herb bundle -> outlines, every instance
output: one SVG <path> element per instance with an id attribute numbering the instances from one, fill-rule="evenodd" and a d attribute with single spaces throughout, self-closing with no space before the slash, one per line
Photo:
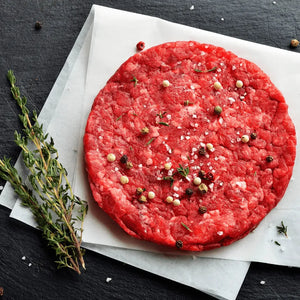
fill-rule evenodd
<path id="1" fill-rule="evenodd" d="M 81 246 L 84 219 L 87 212 L 87 203 L 73 194 L 72 189 L 67 177 L 67 172 L 58 159 L 58 153 L 54 145 L 53 139 L 43 132 L 43 126 L 38 123 L 36 111 L 31 118 L 29 116 L 29 111 L 26 105 L 27 99 L 21 96 L 19 88 L 15 86 L 16 79 L 12 71 L 9 70 L 7 76 L 11 86 L 11 92 L 13 97 L 17 102 L 22 112 L 19 117 L 23 125 L 23 135 L 15 131 L 15 142 L 21 148 L 22 152 L 23 161 L 29 172 L 27 179 L 28 184 L 20 177 L 17 171 L 10 163 L 10 159 L 6 158 L 0 159 L 0 176 L 10 183 L 21 200 L 23 205 L 28 207 L 34 215 L 37 224 L 48 244 L 55 251 L 57 259 L 56 261 L 58 268 L 66 267 L 76 271 L 79 275 L 81 272 L 81 267 L 85 270 L 85 264 L 83 259 L 84 251 Z M 29 141 L 34 147 L 28 146 Z"/>

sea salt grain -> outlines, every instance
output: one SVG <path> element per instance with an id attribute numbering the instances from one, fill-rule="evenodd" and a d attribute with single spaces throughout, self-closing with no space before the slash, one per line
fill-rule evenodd
<path id="1" fill-rule="evenodd" d="M 266 282 L 262 280 L 261 282 L 260 280 L 260 284 L 263 285 L 266 283 Z"/>
<path id="2" fill-rule="evenodd" d="M 23 261 L 26 260 L 26 256 L 23 256 L 22 259 Z"/>
<path id="3" fill-rule="evenodd" d="M 107 283 L 109 283 L 112 279 L 113 278 L 107 277 L 106 280 Z"/>
<path id="4" fill-rule="evenodd" d="M 194 5 L 191 5 L 190 8 L 190 10 L 194 10 Z"/>

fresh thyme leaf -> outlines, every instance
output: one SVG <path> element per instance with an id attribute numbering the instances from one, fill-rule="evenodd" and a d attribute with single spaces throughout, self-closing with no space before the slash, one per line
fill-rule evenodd
<path id="1" fill-rule="evenodd" d="M 152 143 L 154 139 L 155 138 L 151 138 L 147 143 L 146 145 L 148 145 Z"/>
<path id="2" fill-rule="evenodd" d="M 123 115 L 122 114 L 115 120 L 118 121 L 122 118 Z"/>
<path id="3" fill-rule="evenodd" d="M 169 126 L 169 124 L 164 122 L 158 122 L 158 124 L 166 126 Z"/>
<path id="4" fill-rule="evenodd" d="M 188 106 L 194 104 L 188 100 L 187 100 L 185 101 L 184 102 L 184 106 Z"/>
<path id="5" fill-rule="evenodd" d="M 179 163 L 179 168 L 177 168 L 177 170 L 183 177 L 187 177 L 189 173 L 189 167 L 183 168 L 184 167 L 180 164 Z"/>
<path id="6" fill-rule="evenodd" d="M 174 180 L 173 176 L 167 176 L 163 177 L 163 180 L 170 181 L 170 185 L 172 188 L 172 186 L 174 182 Z"/>
<path id="7" fill-rule="evenodd" d="M 190 232 L 193 232 L 189 227 L 182 222 L 181 221 L 181 225 Z"/>
<path id="8" fill-rule="evenodd" d="M 195 69 L 193 70 L 199 73 L 206 73 L 215 71 L 217 68 L 218 67 L 214 67 L 208 70 L 203 70 Z"/>
<path id="9" fill-rule="evenodd" d="M 254 174 L 255 177 L 257 175 L 257 171 L 255 171 Z"/>
<path id="10" fill-rule="evenodd" d="M 287 226 L 284 225 L 283 221 L 281 221 L 281 226 L 276 226 L 278 233 L 283 234 L 287 237 Z"/>
<path id="11" fill-rule="evenodd" d="M 81 246 L 83 227 L 83 221 L 87 212 L 87 203 L 74 195 L 70 184 L 67 177 L 67 171 L 58 160 L 58 152 L 54 146 L 54 142 L 52 138 L 48 138 L 48 134 L 43 132 L 43 125 L 38 123 L 36 112 L 33 112 L 33 117 L 29 118 L 29 111 L 26 105 L 27 99 L 21 96 L 19 88 L 15 86 L 16 78 L 11 70 L 6 74 L 11 86 L 11 92 L 21 110 L 20 119 L 23 125 L 24 136 L 15 131 L 15 142 L 21 148 L 22 152 L 23 161 L 30 174 L 27 177 L 29 184 L 25 184 L 23 180 L 19 175 L 17 170 L 12 166 L 9 159 L 5 157 L 0 160 L 0 176 L 11 184 L 14 190 L 21 200 L 23 205 L 28 207 L 34 215 L 37 224 L 48 244 L 55 251 L 56 255 L 58 268 L 66 267 L 74 270 L 80 274 L 81 272 L 81 267 L 85 269 L 85 264 L 83 259 L 84 251 Z M 80 222 L 75 224 L 76 219 Z M 29 142 L 34 147 L 29 146 Z"/>
<path id="12" fill-rule="evenodd" d="M 138 82 L 138 79 L 134 76 L 133 75 L 133 80 L 132 78 L 131 82 L 134 82 L 134 86 L 135 88 Z"/>
<path id="13" fill-rule="evenodd" d="M 166 113 L 166 112 L 161 113 L 163 112 L 161 112 L 158 114 L 155 115 L 158 116 L 162 119 Z"/>
<path id="14" fill-rule="evenodd" d="M 278 241 L 274 241 L 275 244 L 279 246 L 281 246 L 281 245 Z"/>

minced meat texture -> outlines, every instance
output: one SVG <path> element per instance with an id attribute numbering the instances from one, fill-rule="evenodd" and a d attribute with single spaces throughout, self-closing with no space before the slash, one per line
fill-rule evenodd
<path id="1" fill-rule="evenodd" d="M 288 114 L 288 108 L 283 96 L 266 75 L 257 65 L 219 47 L 190 41 L 165 43 L 136 54 L 127 60 L 115 73 L 96 97 L 87 122 L 84 140 L 86 167 L 93 196 L 98 205 L 129 234 L 134 237 L 185 250 L 200 251 L 227 245 L 243 237 L 253 230 L 283 196 L 291 177 L 295 158 L 296 139 L 294 126 Z M 128 184 L 121 184 L 120 176 L 128 176 Z M 194 177 L 200 177 L 202 185 L 194 185 Z M 106 158 L 111 152 L 117 159 L 111 162 Z M 237 87 L 237 80 L 242 81 L 242 86 Z M 121 159 L 125 154 L 127 159 L 125 164 Z M 154 192 L 154 198 L 148 196 L 148 192 Z"/>

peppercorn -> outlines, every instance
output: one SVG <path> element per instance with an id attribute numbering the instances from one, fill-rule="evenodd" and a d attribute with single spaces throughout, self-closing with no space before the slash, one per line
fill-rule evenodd
<path id="1" fill-rule="evenodd" d="M 185 192 L 188 196 L 191 196 L 193 194 L 193 190 L 191 188 L 187 188 Z"/>
<path id="2" fill-rule="evenodd" d="M 207 212 L 207 208 L 204 206 L 200 206 L 198 210 L 199 213 L 202 214 L 206 213 Z"/>
<path id="3" fill-rule="evenodd" d="M 38 21 L 36 21 L 35 25 L 35 29 L 38 30 L 40 30 L 42 27 L 42 23 Z"/>
<path id="4" fill-rule="evenodd" d="M 145 190 L 140 187 L 139 186 L 136 190 L 137 195 L 141 195 L 143 192 Z"/>
<path id="5" fill-rule="evenodd" d="M 138 51 L 142 51 L 145 47 L 145 42 L 141 41 L 137 43 L 136 47 Z"/>
<path id="6" fill-rule="evenodd" d="M 120 161 L 122 164 L 126 164 L 128 160 L 128 159 L 127 155 L 123 155 L 120 159 Z"/>
<path id="7" fill-rule="evenodd" d="M 144 127 L 141 131 L 142 134 L 148 134 L 149 132 L 149 128 L 148 127 Z"/>
<path id="8" fill-rule="evenodd" d="M 205 155 L 206 153 L 205 147 L 200 147 L 199 151 L 199 155 Z"/>
<path id="9" fill-rule="evenodd" d="M 205 185 L 207 184 L 201 183 L 198 188 L 199 188 L 199 191 L 203 194 L 207 193 L 208 189 L 209 188 Z"/>
<path id="10" fill-rule="evenodd" d="M 140 196 L 138 200 L 139 200 L 139 202 L 143 203 L 147 202 L 147 198 L 143 195 L 141 196 Z"/>
<path id="11" fill-rule="evenodd" d="M 273 157 L 270 155 L 269 154 L 266 158 L 267 163 L 268 162 L 272 162 L 273 161 Z"/>
<path id="12" fill-rule="evenodd" d="M 133 163 L 131 162 L 127 162 L 126 164 L 126 168 L 129 169 L 131 169 L 133 167 Z"/>
<path id="13" fill-rule="evenodd" d="M 216 115 L 220 115 L 222 112 L 222 108 L 219 106 L 215 106 L 214 108 L 214 112 Z"/>
<path id="14" fill-rule="evenodd" d="M 251 139 L 256 139 L 257 138 L 257 134 L 254 132 L 253 131 L 250 135 Z"/>
<path id="15" fill-rule="evenodd" d="M 299 43 L 300 42 L 296 39 L 292 39 L 290 43 L 290 45 L 293 49 L 294 48 L 298 47 Z"/>
<path id="16" fill-rule="evenodd" d="M 210 172 L 208 172 L 205 176 L 204 180 L 205 179 L 209 181 L 213 181 L 214 179 L 214 175 Z"/>
<path id="17" fill-rule="evenodd" d="M 205 176 L 206 174 L 204 170 L 200 170 L 198 174 L 199 177 L 203 179 L 204 179 L 207 177 Z"/>
<path id="18" fill-rule="evenodd" d="M 175 245 L 176 245 L 177 248 L 181 249 L 183 246 L 183 242 L 181 240 L 177 240 Z"/>

